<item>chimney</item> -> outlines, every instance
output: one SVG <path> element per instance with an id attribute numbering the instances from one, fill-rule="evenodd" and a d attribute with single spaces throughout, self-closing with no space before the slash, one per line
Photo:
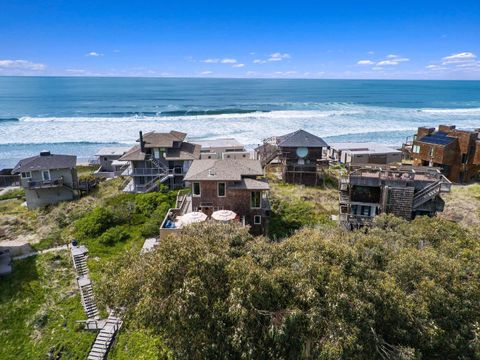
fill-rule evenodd
<path id="1" fill-rule="evenodd" d="M 50 151 L 46 150 L 42 150 L 40 153 L 40 156 L 49 156 L 51 155 Z"/>
<path id="2" fill-rule="evenodd" d="M 143 135 L 142 131 L 139 131 L 139 136 L 140 148 L 142 153 L 145 153 L 145 143 L 143 139 Z"/>

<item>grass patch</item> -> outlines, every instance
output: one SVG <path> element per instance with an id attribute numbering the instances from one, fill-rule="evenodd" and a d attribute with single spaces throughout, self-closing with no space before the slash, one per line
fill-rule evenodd
<path id="1" fill-rule="evenodd" d="M 67 252 L 53 254 L 47 254 L 13 262 L 13 273 L 3 278 L 0 290 L 0 337 L 2 341 L 0 348 L 0 359 L 25 359 L 56 358 L 83 359 L 87 356 L 89 347 L 95 337 L 95 333 L 82 330 L 75 321 L 85 318 L 81 305 L 73 271 Z"/>
<path id="2" fill-rule="evenodd" d="M 13 189 L 0 196 L 0 201 L 4 200 L 15 199 L 20 199 L 24 197 L 25 196 L 25 192 L 24 190 L 20 188 L 21 189 Z"/>

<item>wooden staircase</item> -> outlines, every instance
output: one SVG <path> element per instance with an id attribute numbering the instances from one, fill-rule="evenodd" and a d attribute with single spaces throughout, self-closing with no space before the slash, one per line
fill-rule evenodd
<path id="1" fill-rule="evenodd" d="M 80 322 L 84 323 L 87 330 L 100 330 L 92 346 L 87 359 L 92 360 L 101 360 L 105 359 L 114 339 L 122 324 L 122 320 L 116 316 L 111 312 L 107 319 L 100 319 L 99 312 L 95 299 L 91 280 L 89 279 L 86 258 L 88 251 L 85 246 L 79 246 L 73 245 L 70 247 L 73 265 L 77 274 L 77 281 L 81 296 L 81 301 L 88 319 Z"/>
<path id="2" fill-rule="evenodd" d="M 87 360 L 101 360 L 105 359 L 109 349 L 114 339 L 116 334 L 121 327 L 122 323 L 121 319 L 117 318 L 112 313 L 107 319 L 105 324 L 98 334 L 88 356 Z"/>

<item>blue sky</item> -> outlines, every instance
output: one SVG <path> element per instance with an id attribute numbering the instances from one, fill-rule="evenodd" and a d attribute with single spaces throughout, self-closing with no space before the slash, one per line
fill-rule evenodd
<path id="1" fill-rule="evenodd" d="M 480 1 L 283 1 L 150 1 L 47 1 L 14 1 L 0 0 L 0 75 L 133 76 L 149 76 L 323 78 L 448 79 L 480 79 Z"/>

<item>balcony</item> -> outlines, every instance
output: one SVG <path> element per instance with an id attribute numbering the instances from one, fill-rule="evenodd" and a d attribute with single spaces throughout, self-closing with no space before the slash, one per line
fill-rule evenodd
<path id="1" fill-rule="evenodd" d="M 35 181 L 31 180 L 27 182 L 27 188 L 30 189 L 38 189 L 53 188 L 60 187 L 64 185 L 64 181 L 62 177 L 58 179 L 53 180 L 49 180 Z"/>
<path id="2" fill-rule="evenodd" d="M 129 167 L 121 174 L 124 176 L 149 176 L 172 175 L 176 175 L 183 176 L 184 174 L 183 169 L 180 167 L 175 167 L 174 169 L 152 168 L 135 168 Z"/>

